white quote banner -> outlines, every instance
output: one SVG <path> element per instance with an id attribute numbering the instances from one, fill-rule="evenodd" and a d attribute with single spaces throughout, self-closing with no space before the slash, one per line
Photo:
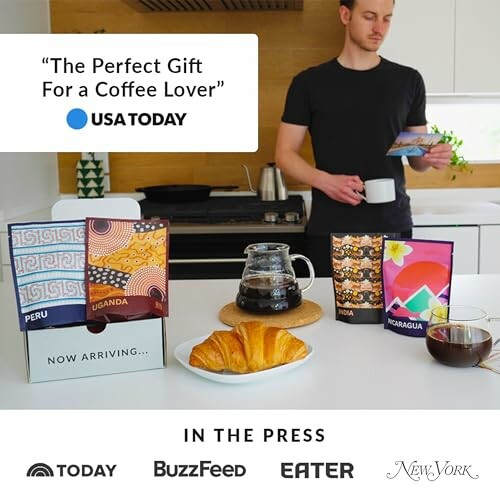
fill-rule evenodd
<path id="1" fill-rule="evenodd" d="M 495 497 L 498 481 L 498 435 L 493 424 L 499 412 L 470 411 L 196 411 L 5 411 L 0 413 L 2 450 L 0 454 L 1 490 L 4 498 L 32 498 L 52 500 L 118 498 L 125 500 L 141 498 L 216 498 L 221 500 L 288 499 L 292 500 L 371 499 L 463 499 Z M 42 384 L 30 388 L 34 394 L 44 389 Z"/>
<path id="2" fill-rule="evenodd" d="M 0 81 L 0 151 L 33 152 L 71 151 L 172 152 L 252 152 L 258 149 L 258 37 L 253 34 L 0 34 L 2 53 L 2 77 Z"/>

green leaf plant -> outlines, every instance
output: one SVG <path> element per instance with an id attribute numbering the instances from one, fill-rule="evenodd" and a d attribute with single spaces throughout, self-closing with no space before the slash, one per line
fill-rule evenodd
<path id="1" fill-rule="evenodd" d="M 463 141 L 456 136 L 453 131 L 440 130 L 437 125 L 432 125 L 430 130 L 434 133 L 442 134 L 442 137 L 439 143 L 446 143 L 452 145 L 452 154 L 449 166 L 452 172 L 452 176 L 451 180 L 456 180 L 457 173 L 470 174 L 474 171 L 473 170 L 468 161 L 460 154 L 459 150 L 463 143 Z"/>

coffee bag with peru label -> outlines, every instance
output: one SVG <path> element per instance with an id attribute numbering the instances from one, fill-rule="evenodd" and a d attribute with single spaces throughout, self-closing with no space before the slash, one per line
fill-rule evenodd
<path id="1" fill-rule="evenodd" d="M 335 295 L 336 319 L 349 323 L 367 324 L 372 323 L 382 323 L 383 312 L 382 281 L 381 275 L 383 234 L 345 233 L 331 234 L 331 255 L 332 275 Z"/>
<path id="2" fill-rule="evenodd" d="M 427 323 L 430 318 L 432 309 L 449 304 L 452 274 L 453 254 L 453 242 L 409 239 L 385 239 L 383 247 L 383 264 L 382 268 L 384 297 L 384 327 L 401 334 L 418 337 L 425 337 L 426 333 Z"/>
<path id="3" fill-rule="evenodd" d="M 37 222 L 10 224 L 8 228 L 9 248 L 21 330 L 34 330 L 47 328 L 82 324 L 86 322 L 85 305 L 85 220 L 72 220 L 71 221 Z"/>
<path id="4" fill-rule="evenodd" d="M 115 322 L 168 316 L 168 245 L 169 241 L 168 220 L 130 220 L 95 218 L 87 218 L 86 223 L 87 245 L 86 279 L 87 293 L 87 319 L 102 322 Z"/>

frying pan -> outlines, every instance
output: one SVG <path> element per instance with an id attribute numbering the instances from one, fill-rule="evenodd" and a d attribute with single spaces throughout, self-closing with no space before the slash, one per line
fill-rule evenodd
<path id="1" fill-rule="evenodd" d="M 215 189 L 222 189 L 228 191 L 236 189 L 239 187 L 234 185 L 222 186 L 198 185 L 192 184 L 173 184 L 169 185 L 161 185 L 136 188 L 136 191 L 144 193 L 147 200 L 152 202 L 161 203 L 188 202 L 199 201 L 203 201 L 209 198 L 210 192 Z"/>

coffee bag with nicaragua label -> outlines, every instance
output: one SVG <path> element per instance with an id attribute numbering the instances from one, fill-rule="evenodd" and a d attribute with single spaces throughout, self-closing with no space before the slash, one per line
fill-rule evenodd
<path id="1" fill-rule="evenodd" d="M 454 242 L 410 239 L 406 240 L 390 238 L 384 240 L 383 249 L 384 326 L 386 328 L 401 334 L 418 337 L 426 337 L 427 322 L 430 318 L 432 309 L 449 304 L 452 273 L 453 250 Z"/>
<path id="2" fill-rule="evenodd" d="M 87 218 L 86 222 L 87 244 L 86 280 L 87 292 L 87 320 L 106 322 L 115 322 L 168 316 L 168 245 L 169 239 L 168 220 L 129 220 L 94 218 Z"/>
<path id="3" fill-rule="evenodd" d="M 361 233 L 342 234 L 334 233 L 331 237 L 331 253 L 332 275 L 335 295 L 336 319 L 344 322 L 361 324 L 366 323 L 382 323 L 383 316 L 382 279 L 381 275 L 383 234 Z"/>

